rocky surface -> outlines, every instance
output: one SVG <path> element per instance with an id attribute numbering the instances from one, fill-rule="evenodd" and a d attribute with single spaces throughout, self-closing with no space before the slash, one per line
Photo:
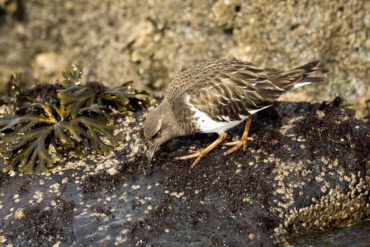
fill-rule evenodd
<path id="1" fill-rule="evenodd" d="M 27 246 L 103 246 L 120 245 L 141 246 L 148 244 L 171 246 L 175 244 L 199 246 L 231 246 L 287 244 L 300 245 L 317 245 L 354 243 L 365 246 L 369 241 L 370 189 L 370 121 L 355 119 L 343 110 L 337 101 L 333 104 L 279 103 L 253 117 L 251 133 L 253 140 L 245 152 L 239 151 L 227 157 L 222 156 L 223 148 L 219 148 L 203 160 L 198 168 L 190 170 L 190 161 L 175 161 L 174 158 L 187 152 L 188 147 L 195 149 L 205 146 L 216 137 L 200 135 L 175 139 L 163 146 L 152 164 L 148 165 L 144 157 L 145 147 L 141 131 L 142 115 L 120 116 L 122 127 L 115 131 L 125 133 L 126 141 L 113 153 L 106 157 L 91 155 L 83 159 L 68 154 L 62 160 L 64 166 L 50 174 L 37 176 L 0 173 L 0 245 Z M 316 59 L 322 60 L 321 69 L 328 79 L 326 84 L 308 87 L 288 94 L 283 98 L 290 101 L 319 100 L 340 95 L 350 102 L 358 117 L 370 117 L 370 99 L 369 66 L 370 38 L 369 1 L 280 1 L 265 0 L 245 1 L 240 0 L 172 1 L 151 0 L 143 2 L 132 0 L 119 1 L 83 0 L 79 1 L 11 0 L 0 0 L 0 82 L 6 82 L 12 72 L 23 72 L 27 81 L 53 81 L 69 63 L 83 63 L 86 71 L 84 80 L 104 81 L 111 85 L 118 85 L 131 79 L 139 86 L 159 93 L 182 68 L 208 58 L 231 57 L 248 60 L 266 66 L 288 68 Z M 242 125 L 231 131 L 235 139 L 242 131 Z"/>
<path id="2" fill-rule="evenodd" d="M 175 161 L 174 158 L 187 152 L 188 148 L 201 148 L 213 140 L 215 136 L 200 135 L 175 139 L 162 146 L 151 166 L 147 164 L 144 153 L 145 149 L 141 131 L 142 118 L 140 114 L 122 118 L 122 128 L 117 131 L 126 133 L 127 141 L 108 157 L 90 156 L 81 160 L 70 155 L 64 158 L 64 167 L 48 175 L 37 176 L 0 173 L 0 243 L 5 244 L 11 243 L 15 246 L 28 245 L 86 246 L 90 245 L 109 246 L 116 245 L 143 246 L 148 244 L 164 246 L 178 245 L 183 246 L 244 246 L 302 243 L 302 235 L 328 231 L 362 222 L 370 216 L 370 201 L 369 197 L 370 181 L 370 121 L 352 118 L 340 107 L 338 99 L 331 103 L 314 104 L 304 103 L 279 103 L 257 114 L 252 121 L 251 136 L 254 140 L 250 142 L 246 151 L 238 151 L 227 157 L 221 156 L 225 148 L 218 148 L 205 158 L 197 168 L 190 170 L 190 161 Z M 233 138 L 238 138 L 244 126 L 239 126 L 231 131 Z M 366 244 L 366 238 L 359 238 L 357 244 Z"/>
<path id="3" fill-rule="evenodd" d="M 87 79 L 109 82 L 116 85 L 128 80 L 133 80 L 139 85 L 159 92 L 182 68 L 204 59 L 218 57 L 233 57 L 252 61 L 261 65 L 288 68 L 316 59 L 322 60 L 322 69 L 329 79 L 327 85 L 316 86 L 287 95 L 291 99 L 308 101 L 312 99 L 321 100 L 339 95 L 349 101 L 358 112 L 358 116 L 370 116 L 370 84 L 369 80 L 370 52 L 370 19 L 366 10 L 370 8 L 370 2 L 361 0 L 345 1 L 280 1 L 266 0 L 244 1 L 240 0 L 172 1 L 151 0 L 142 2 L 134 0 L 117 1 L 85 0 L 78 1 L 36 0 L 32 1 L 18 0 L 0 0 L 0 81 L 6 81 L 12 72 L 21 71 L 38 80 L 50 81 L 58 76 L 66 64 L 82 62 L 87 70 Z"/>

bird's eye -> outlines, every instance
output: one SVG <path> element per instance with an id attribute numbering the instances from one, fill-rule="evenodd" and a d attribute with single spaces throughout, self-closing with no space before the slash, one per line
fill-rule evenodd
<path id="1" fill-rule="evenodd" d="M 159 137 L 160 131 L 156 132 L 152 137 L 152 139 L 155 139 Z"/>

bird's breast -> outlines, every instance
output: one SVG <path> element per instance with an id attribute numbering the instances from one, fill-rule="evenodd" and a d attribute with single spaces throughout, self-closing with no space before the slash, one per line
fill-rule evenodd
<path id="1" fill-rule="evenodd" d="M 213 119 L 207 114 L 206 113 L 199 110 L 193 106 L 191 109 L 193 113 L 193 118 L 195 122 L 195 124 L 197 128 L 200 133 L 216 133 L 220 134 L 237 125 L 244 121 L 247 117 L 248 116 L 240 116 L 241 120 L 232 120 L 227 116 L 220 116 L 220 118 L 224 120 L 222 121 L 218 121 Z"/>

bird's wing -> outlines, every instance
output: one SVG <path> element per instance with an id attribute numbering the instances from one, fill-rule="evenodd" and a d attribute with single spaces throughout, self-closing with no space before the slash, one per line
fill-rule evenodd
<path id="1" fill-rule="evenodd" d="M 225 121 L 240 120 L 242 116 L 248 116 L 255 112 L 271 106 L 274 101 L 282 94 L 287 91 L 277 86 L 269 79 L 269 75 L 273 74 L 274 78 L 282 72 L 275 70 L 267 71 L 250 63 L 234 60 L 222 68 L 198 82 L 192 87 L 185 91 L 182 97 L 188 101 L 192 106 L 205 113 L 213 119 L 217 121 Z"/>

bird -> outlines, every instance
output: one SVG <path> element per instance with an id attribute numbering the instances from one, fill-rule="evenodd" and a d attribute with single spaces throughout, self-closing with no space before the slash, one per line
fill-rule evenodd
<path id="1" fill-rule="evenodd" d="M 210 152 L 226 140 L 228 130 L 246 120 L 244 131 L 240 139 L 236 141 L 223 143 L 224 145 L 233 146 L 222 154 L 228 155 L 241 148 L 246 149 L 252 115 L 271 106 L 283 94 L 290 90 L 312 83 L 319 83 L 325 80 L 324 76 L 317 74 L 320 62 L 316 60 L 289 70 L 283 70 L 259 66 L 250 62 L 234 59 L 211 59 L 192 66 L 177 74 L 165 90 L 163 99 L 159 105 L 147 114 L 143 127 L 144 136 L 148 144 L 147 156 L 150 163 L 155 153 L 163 143 L 176 137 L 191 135 L 198 133 L 218 133 L 218 138 L 205 148 L 177 158 L 181 160 L 194 159 L 190 168 L 194 168 Z"/>

